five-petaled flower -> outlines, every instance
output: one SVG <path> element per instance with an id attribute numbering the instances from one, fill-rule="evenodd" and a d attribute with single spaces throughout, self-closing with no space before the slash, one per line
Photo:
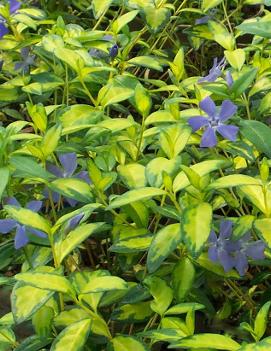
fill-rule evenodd
<path id="1" fill-rule="evenodd" d="M 6 19 L 1 16 L 0 17 L 0 38 L 1 38 L 9 32 L 9 31 L 6 25 Z M 15 0 L 10 0 L 9 3 L 9 10 L 10 14 L 12 14 L 16 12 L 21 6 L 21 3 L 19 1 Z"/>
<path id="2" fill-rule="evenodd" d="M 206 82 L 213 82 L 222 75 L 222 70 L 224 67 L 226 62 L 224 57 L 221 61 L 218 62 L 218 60 L 216 57 L 213 62 L 213 66 L 209 71 L 208 75 L 198 80 L 199 83 Z"/>
<path id="3" fill-rule="evenodd" d="M 217 144 L 217 140 L 216 133 L 217 132 L 226 139 L 231 141 L 235 141 L 239 128 L 233 125 L 227 125 L 223 122 L 225 122 L 237 112 L 237 106 L 233 104 L 230 100 L 225 100 L 222 104 L 219 112 L 217 112 L 217 108 L 214 102 L 210 97 L 206 97 L 205 99 L 200 102 L 199 106 L 207 115 L 206 117 L 202 116 L 197 116 L 189 118 L 188 122 L 192 128 L 194 132 L 201 128 L 205 128 L 201 141 L 200 146 L 203 147 L 213 147 Z"/>
<path id="4" fill-rule="evenodd" d="M 28 73 L 31 65 L 34 65 L 35 61 L 35 55 L 31 55 L 30 52 L 30 48 L 26 47 L 24 48 L 22 48 L 20 52 L 22 60 L 17 62 L 15 65 L 15 70 L 19 70 L 23 73 L 25 74 Z"/>
<path id="5" fill-rule="evenodd" d="M 60 162 L 61 166 L 59 167 L 49 162 L 48 162 L 46 166 L 47 170 L 59 178 L 78 178 L 83 180 L 88 183 L 90 183 L 90 180 L 87 171 L 81 171 L 77 173 L 75 173 L 76 169 L 78 165 L 77 161 L 77 157 L 76 153 L 73 152 L 71 153 L 58 154 L 58 158 Z M 58 193 L 52 192 L 53 201 L 56 203 L 60 200 L 60 196 Z M 77 201 L 73 199 L 66 197 L 65 198 L 65 199 L 72 207 L 76 205 Z M 48 192 L 46 189 L 45 194 L 45 195 L 48 199 Z"/>
<path id="6" fill-rule="evenodd" d="M 12 230 L 16 230 L 15 234 L 14 245 L 17 250 L 25 246 L 29 241 L 28 234 L 34 234 L 41 238 L 45 238 L 46 234 L 39 230 L 20 224 L 17 220 L 11 219 L 2 219 L 0 222 L 0 233 L 5 234 L 9 234 Z M 42 206 L 42 201 L 33 201 L 27 202 L 26 208 L 34 212 L 38 212 Z M 5 202 L 7 205 L 11 205 L 17 207 L 21 207 L 20 203 L 13 197 L 7 198 Z"/>
<path id="7" fill-rule="evenodd" d="M 246 234 L 239 239 L 234 241 L 232 238 L 233 223 L 228 220 L 222 220 L 220 224 L 220 228 L 219 237 L 212 230 L 209 239 L 209 246 L 208 255 L 210 260 L 214 262 L 219 263 L 223 266 L 225 272 L 229 272 L 232 268 L 236 268 L 241 277 L 245 274 L 248 268 L 248 259 L 260 260 L 264 259 L 264 251 L 266 246 L 264 242 L 260 240 L 256 241 L 250 241 L 251 237 L 250 232 Z"/>

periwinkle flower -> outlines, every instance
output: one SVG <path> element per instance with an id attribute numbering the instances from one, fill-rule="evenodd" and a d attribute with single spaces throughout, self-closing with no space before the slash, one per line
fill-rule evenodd
<path id="1" fill-rule="evenodd" d="M 117 44 L 115 44 L 110 48 L 109 52 L 109 56 L 112 58 L 114 58 L 118 55 L 118 51 L 119 49 Z"/>
<path id="2" fill-rule="evenodd" d="M 228 87 L 231 87 L 233 85 L 234 81 L 231 73 L 229 72 L 231 71 L 227 71 L 225 75 L 225 77 Z"/>
<path id="3" fill-rule="evenodd" d="M 65 231 L 65 235 L 66 234 L 75 229 L 80 222 L 81 220 L 84 216 L 85 215 L 81 213 L 81 214 L 76 215 L 69 220 L 67 224 L 64 233 Z"/>
<path id="4" fill-rule="evenodd" d="M 87 171 L 81 171 L 77 173 L 75 173 L 76 169 L 78 165 L 77 161 L 77 157 L 76 153 L 66 153 L 62 154 L 57 155 L 61 165 L 60 167 L 48 162 L 47 165 L 47 170 L 59 178 L 78 178 L 83 180 L 88 183 L 90 183 L 90 180 Z M 77 201 L 73 199 L 65 197 L 65 199 L 72 207 L 76 205 Z M 60 199 L 60 195 L 57 193 L 53 192 L 52 194 L 53 200 L 54 202 L 58 202 Z M 48 192 L 46 191 L 44 196 L 48 197 Z"/>
<path id="5" fill-rule="evenodd" d="M 218 60 L 216 57 L 213 62 L 213 66 L 212 67 L 209 71 L 208 75 L 198 80 L 199 83 L 206 82 L 213 82 L 222 75 L 222 69 L 224 68 L 225 64 L 225 58 L 224 58 L 218 62 Z"/>
<path id="6" fill-rule="evenodd" d="M 223 137 L 231 141 L 235 141 L 239 128 L 233 125 L 227 125 L 223 122 L 225 122 L 237 112 L 237 106 L 233 104 L 230 100 L 224 100 L 218 113 L 217 108 L 214 102 L 210 97 L 207 97 L 201 101 L 199 105 L 200 107 L 207 115 L 206 117 L 202 116 L 197 116 L 189 118 L 188 122 L 192 128 L 194 132 L 198 130 L 203 127 L 205 130 L 202 136 L 200 147 L 213 147 L 217 145 L 217 141 L 216 132 L 217 132 Z"/>
<path id="7" fill-rule="evenodd" d="M 215 15 L 217 11 L 216 9 L 211 9 L 209 12 L 209 14 L 202 17 L 196 20 L 195 23 L 197 25 L 204 24 L 208 23 L 209 20 L 213 19 L 213 18 Z"/>
<path id="8" fill-rule="evenodd" d="M 2 219 L 0 222 L 0 233 L 7 234 L 11 232 L 12 230 L 16 230 L 15 234 L 14 245 L 17 250 L 25 246 L 29 241 L 27 233 L 31 233 L 37 235 L 38 237 L 45 238 L 46 234 L 41 231 L 21 224 L 17 221 L 13 219 Z M 26 208 L 34 212 L 38 212 L 42 206 L 42 201 L 31 201 L 26 204 Z M 5 203 L 12 206 L 21 207 L 20 203 L 13 197 L 6 199 Z"/>
<path id="9" fill-rule="evenodd" d="M 219 263 L 223 266 L 225 273 L 234 268 L 235 268 L 241 276 L 245 275 L 248 268 L 248 259 L 260 260 L 265 258 L 264 251 L 266 247 L 265 243 L 261 240 L 255 241 L 251 241 L 251 237 L 250 233 L 245 234 L 244 236 L 239 239 L 235 241 L 231 239 L 232 234 L 233 224 L 230 220 L 223 220 L 220 224 L 220 230 L 218 238 L 214 231 L 211 232 L 209 239 L 209 245 L 208 255 L 210 260 L 214 262 Z"/>
<path id="10" fill-rule="evenodd" d="M 21 6 L 21 3 L 19 1 L 15 0 L 9 0 L 9 10 L 10 14 L 12 14 L 16 12 Z M 0 38 L 1 38 L 9 32 L 9 31 L 6 25 L 6 19 L 1 16 L 0 17 Z"/>
<path id="11" fill-rule="evenodd" d="M 15 65 L 15 70 L 20 70 L 25 74 L 29 72 L 30 66 L 34 65 L 35 61 L 35 55 L 30 55 L 30 49 L 27 47 L 21 49 L 21 55 L 22 61 L 17 62 Z"/>

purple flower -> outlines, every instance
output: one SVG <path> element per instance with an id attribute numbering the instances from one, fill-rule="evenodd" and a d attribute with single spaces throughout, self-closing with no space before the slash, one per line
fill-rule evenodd
<path id="1" fill-rule="evenodd" d="M 0 38 L 1 38 L 9 32 L 9 31 L 6 25 L 6 19 L 1 16 L 0 17 Z M 19 1 L 15 0 L 9 0 L 9 10 L 10 14 L 12 14 L 14 13 L 20 8 L 21 4 Z"/>
<path id="2" fill-rule="evenodd" d="M 248 268 L 248 259 L 250 258 L 255 260 L 259 260 L 264 259 L 264 251 L 266 246 L 264 242 L 260 240 L 256 241 L 250 241 L 251 237 L 250 233 L 248 233 L 239 239 L 235 241 L 231 239 L 233 223 L 227 220 L 223 220 L 220 224 L 220 232 L 218 238 L 213 230 L 211 233 L 209 239 L 209 244 L 210 244 L 208 252 L 209 259 L 214 262 L 219 263 L 223 266 L 225 272 L 227 272 L 233 268 L 235 268 L 241 276 L 245 275 Z"/>
<path id="3" fill-rule="evenodd" d="M 228 87 L 231 87 L 233 84 L 234 83 L 233 78 L 230 72 L 231 71 L 227 71 L 225 77 Z"/>
<path id="4" fill-rule="evenodd" d="M 47 165 L 47 170 L 59 178 L 78 178 L 83 180 L 88 183 L 90 183 L 90 180 L 87 171 L 82 171 L 75 174 L 76 169 L 78 165 L 76 153 L 66 153 L 64 154 L 59 154 L 58 156 L 61 166 L 59 167 L 53 164 L 48 162 Z M 76 205 L 77 201 L 73 199 L 65 197 L 65 199 L 72 207 Z M 60 195 L 54 192 L 52 193 L 53 199 L 53 200 L 56 204 L 60 199 Z M 48 199 L 48 191 L 45 191 L 45 195 Z"/>
<path id="5" fill-rule="evenodd" d="M 68 221 L 67 225 L 64 232 L 66 233 L 64 234 L 67 234 L 74 229 L 75 229 L 80 222 L 81 220 L 84 216 L 85 215 L 81 213 L 81 214 L 76 215 Z"/>
<path id="6" fill-rule="evenodd" d="M 27 233 L 31 233 L 36 235 L 39 237 L 45 238 L 46 234 L 41 231 L 21 224 L 17 221 L 13 219 L 2 219 L 0 222 L 0 233 L 5 234 L 10 232 L 15 229 L 16 230 L 15 235 L 14 245 L 17 250 L 25 246 L 29 241 Z M 26 204 L 26 208 L 34 212 L 38 212 L 42 206 L 42 201 L 31 201 Z M 21 207 L 21 206 L 14 196 L 10 198 L 6 199 L 5 203 L 12 206 Z"/>
<path id="7" fill-rule="evenodd" d="M 115 44 L 110 48 L 109 53 L 109 55 L 111 58 L 115 58 L 118 54 L 118 49 L 119 49 L 117 44 Z"/>
<path id="8" fill-rule="evenodd" d="M 213 66 L 209 71 L 208 75 L 198 80 L 199 83 L 206 82 L 213 82 L 219 77 L 222 75 L 222 69 L 224 68 L 225 64 L 225 58 L 218 62 L 218 60 L 216 57 L 213 62 Z"/>
<path id="9" fill-rule="evenodd" d="M 27 47 L 21 49 L 21 55 L 22 61 L 17 62 L 15 65 L 15 70 L 21 70 L 24 74 L 28 73 L 31 65 L 34 65 L 35 61 L 35 55 L 30 55 L 30 49 Z"/>
<path id="10" fill-rule="evenodd" d="M 225 125 L 224 122 L 226 121 L 236 113 L 237 106 L 233 104 L 230 100 L 225 100 L 222 104 L 219 112 L 217 112 L 217 108 L 214 102 L 210 97 L 206 97 L 205 99 L 200 102 L 199 106 L 207 115 L 206 117 L 202 116 L 197 116 L 189 118 L 188 122 L 192 128 L 194 132 L 198 130 L 203 127 L 205 128 L 201 141 L 200 146 L 203 147 L 213 147 L 217 144 L 217 140 L 216 133 L 217 132 L 223 137 L 231 141 L 235 141 L 239 128 L 233 125 Z"/>
<path id="11" fill-rule="evenodd" d="M 216 9 L 211 9 L 209 12 L 209 14 L 202 17 L 196 20 L 195 23 L 197 25 L 204 24 L 208 23 L 209 20 L 214 19 L 212 18 L 216 15 L 217 11 Z"/>

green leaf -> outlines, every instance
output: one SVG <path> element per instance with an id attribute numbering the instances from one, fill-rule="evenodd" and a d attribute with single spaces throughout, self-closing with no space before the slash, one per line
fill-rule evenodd
<path id="1" fill-rule="evenodd" d="M 134 351 L 147 351 L 147 348 L 138 340 L 134 337 L 128 336 L 123 336 L 119 335 L 119 336 L 114 337 L 110 342 L 112 346 L 112 350 L 117 351 L 125 351 L 129 350 Z"/>
<path id="2" fill-rule="evenodd" d="M 15 345 L 16 343 L 16 339 L 12 329 L 5 327 L 0 327 L 0 350 L 3 351 L 7 351 L 11 350 L 11 346 L 13 350 L 14 343 Z"/>
<path id="3" fill-rule="evenodd" d="M 223 0 L 203 0 L 202 3 L 202 9 L 205 13 L 206 12 L 211 9 L 219 5 L 222 1 Z"/>
<path id="4" fill-rule="evenodd" d="M 75 72 L 79 73 L 80 71 L 84 66 L 84 61 L 83 59 L 76 51 L 62 47 L 58 46 L 54 51 L 55 56 L 61 61 L 62 61 L 72 68 Z"/>
<path id="5" fill-rule="evenodd" d="M 143 117 L 143 118 L 147 117 L 149 113 L 152 106 L 152 101 L 148 92 L 141 84 L 137 84 L 135 91 L 135 101 L 136 107 L 139 112 Z"/>
<path id="6" fill-rule="evenodd" d="M 157 277 L 153 276 L 150 276 L 145 279 L 144 279 L 143 283 L 149 288 L 150 295 L 151 294 L 155 300 L 151 302 L 150 306 L 154 312 L 158 313 L 161 316 L 166 312 L 171 303 L 173 299 L 173 292 L 171 288 L 169 287 L 165 281 Z"/>
<path id="7" fill-rule="evenodd" d="M 163 123 L 176 122 L 176 120 L 172 114 L 168 111 L 164 110 L 162 110 L 154 112 L 147 117 L 145 121 L 145 125 L 147 126 L 151 124 L 159 123 Z"/>
<path id="8" fill-rule="evenodd" d="M 112 24 L 112 31 L 116 34 L 118 34 L 125 25 L 126 25 L 133 20 L 138 13 L 138 10 L 133 10 L 123 15 L 118 17 Z"/>
<path id="9" fill-rule="evenodd" d="M 226 160 L 207 160 L 209 161 L 204 161 L 197 164 L 191 166 L 190 168 L 202 177 L 212 172 L 213 171 L 218 170 L 221 168 L 225 168 L 229 166 L 230 162 Z M 188 178 L 185 173 L 185 172 L 181 171 L 176 177 L 173 183 L 173 188 L 174 192 L 177 192 L 185 188 L 190 185 L 190 182 Z"/>
<path id="10" fill-rule="evenodd" d="M 14 318 L 15 322 L 19 324 L 27 320 L 40 308 L 53 296 L 54 292 L 49 290 L 43 290 L 21 282 L 17 282 L 14 287 L 12 291 L 11 300 L 12 311 Z M 31 298 L 28 297 L 31 296 Z"/>
<path id="11" fill-rule="evenodd" d="M 164 7 L 160 7 L 160 8 L 153 6 L 144 6 L 143 11 L 146 22 L 149 28 L 153 33 L 157 33 L 161 31 L 166 22 L 170 19 L 171 13 L 169 9 Z"/>
<path id="12" fill-rule="evenodd" d="M 181 227 L 180 223 L 175 223 L 177 224 L 172 224 L 164 227 L 155 235 L 152 241 L 148 252 L 147 261 L 147 267 L 149 272 L 152 273 L 156 271 L 161 265 L 164 260 L 175 250 L 177 246 L 181 241 L 182 238 L 181 233 Z"/>
<path id="13" fill-rule="evenodd" d="M 89 314 L 84 310 L 82 308 L 76 307 L 75 308 L 69 309 L 70 310 L 60 312 L 54 319 L 54 325 L 57 327 L 66 327 L 73 323 L 89 318 Z"/>
<path id="14" fill-rule="evenodd" d="M 255 220 L 254 225 L 254 227 L 256 231 L 267 244 L 270 249 L 271 247 L 271 229 L 270 231 L 271 225 L 271 218 L 262 218 L 264 219 L 259 219 Z"/>
<path id="15" fill-rule="evenodd" d="M 49 188 L 53 191 L 60 193 L 60 194 L 69 198 L 74 199 L 81 202 L 86 203 L 92 202 L 93 198 L 90 187 L 85 181 L 80 179 L 74 178 L 59 178 L 49 183 Z"/>
<path id="16" fill-rule="evenodd" d="M 208 203 L 200 203 L 197 205 L 189 207 L 184 210 L 182 219 L 181 223 L 182 231 L 182 237 L 190 253 L 194 256 L 198 256 L 203 249 L 204 245 L 207 241 L 211 231 L 212 217 L 212 206 Z"/>
<path id="17" fill-rule="evenodd" d="M 237 79 L 236 79 L 231 87 L 231 91 L 234 93 L 235 97 L 238 97 L 251 85 L 255 78 L 257 73 L 257 69 L 256 68 L 252 68 L 247 70 Z"/>
<path id="18" fill-rule="evenodd" d="M 7 167 L 3 167 L 1 168 L 0 169 L 0 201 L 2 198 L 3 193 L 5 190 L 9 180 L 10 172 L 8 168 Z"/>
<path id="19" fill-rule="evenodd" d="M 246 175 L 240 174 L 232 174 L 234 175 L 225 176 L 218 179 L 213 182 L 208 186 L 208 190 L 218 189 L 247 185 L 256 185 L 260 186 L 261 184 L 261 180 Z"/>
<path id="20" fill-rule="evenodd" d="M 47 306 L 43 306 L 33 315 L 32 319 L 32 323 L 36 334 L 40 336 L 40 338 L 44 338 L 49 337 L 51 333 L 51 329 L 54 316 L 54 311 L 52 307 Z"/>
<path id="21" fill-rule="evenodd" d="M 230 337 L 218 334 L 212 334 L 204 333 L 202 334 L 198 334 L 184 338 L 177 343 L 173 345 L 172 345 L 168 348 L 176 348 L 176 347 L 193 349 L 202 348 L 209 348 L 219 350 L 224 350 L 235 351 L 239 350 L 240 346 L 240 344 L 239 344 L 232 339 Z"/>
<path id="22" fill-rule="evenodd" d="M 127 87 L 124 87 L 117 85 L 113 82 L 109 82 L 108 84 L 103 86 L 100 90 L 98 94 L 98 98 L 97 100 L 100 105 L 104 108 L 111 105 L 115 104 L 128 99 L 134 95 L 134 90 L 131 89 Z"/>
<path id="23" fill-rule="evenodd" d="M 157 196 L 165 195 L 166 193 L 165 191 L 157 188 L 149 187 L 145 187 L 139 189 L 131 190 L 121 195 L 114 197 L 110 204 L 109 208 L 112 209 L 124 206 L 133 202 L 139 201 L 151 198 Z"/>
<path id="24" fill-rule="evenodd" d="M 15 156 L 15 155 L 10 158 L 10 163 L 16 170 L 15 175 L 17 172 L 20 177 L 33 177 L 42 179 L 47 180 L 54 178 L 54 177 L 55 176 L 48 172 L 39 164 L 33 159 L 29 157 L 21 156 Z"/>
<path id="25" fill-rule="evenodd" d="M 174 290 L 174 294 L 177 301 L 177 302 L 181 302 L 186 296 L 189 292 L 192 287 L 195 277 L 195 269 L 193 264 L 188 258 L 184 258 L 179 261 L 176 264 L 173 271 L 172 284 Z"/>
<path id="26" fill-rule="evenodd" d="M 113 320 L 134 322 L 134 323 L 139 322 L 141 322 L 146 319 L 150 318 L 153 314 L 154 313 L 150 306 L 150 302 L 148 301 L 146 302 L 141 302 L 133 304 L 126 304 L 121 306 L 113 311 L 113 315 L 112 313 L 111 317 Z"/>
<path id="27" fill-rule="evenodd" d="M 245 198 L 246 198 L 255 206 L 268 217 L 271 213 L 271 191 L 267 188 L 265 192 L 262 186 L 250 185 L 245 185 L 247 186 L 242 186 L 238 189 Z"/>
<path id="28" fill-rule="evenodd" d="M 255 341 L 259 341 L 264 335 L 267 327 L 267 323 L 269 315 L 269 311 L 271 304 L 270 300 L 263 305 L 257 314 L 255 319 L 254 326 L 254 332 L 257 337 L 257 340 Z"/>
<path id="29" fill-rule="evenodd" d="M 50 223 L 45 219 L 37 213 L 34 212 L 28 209 L 9 205 L 7 205 L 3 207 L 5 208 L 5 209 L 11 217 L 17 221 L 22 224 L 42 231 L 48 234 L 49 234 L 51 229 L 50 227 Z"/>
<path id="30" fill-rule="evenodd" d="M 218 22 L 212 21 L 208 21 L 208 25 L 209 29 L 213 36 L 213 40 L 217 42 L 220 45 L 227 50 L 233 50 L 235 45 L 235 40 L 234 36 L 230 33 L 228 31 L 226 27 L 222 24 Z"/>
<path id="31" fill-rule="evenodd" d="M 73 250 L 82 242 L 95 232 L 99 230 L 106 223 L 102 222 L 96 222 L 98 223 L 85 224 L 78 226 L 68 234 L 66 238 L 60 243 L 59 250 L 59 263 L 61 263 L 66 256 Z"/>
<path id="32" fill-rule="evenodd" d="M 161 72 L 163 71 L 163 67 L 162 66 L 155 56 L 138 56 L 133 58 L 128 61 L 128 64 L 135 66 L 143 67 L 152 69 Z"/>
<path id="33" fill-rule="evenodd" d="M 89 319 L 85 319 L 70 325 L 66 328 L 57 336 L 52 345 L 50 351 L 81 351 L 83 348 L 87 339 L 90 330 L 91 320 Z"/>
<path id="34" fill-rule="evenodd" d="M 271 157 L 271 129 L 265 124 L 261 122 L 253 120 L 241 120 L 240 122 L 241 128 L 240 130 L 242 135 L 247 139 L 255 146 L 258 151 L 263 153 L 269 157 L 270 159 Z"/>
<path id="35" fill-rule="evenodd" d="M 99 19 L 102 15 L 104 15 L 111 5 L 112 4 L 112 0 L 93 0 L 92 3 L 92 8 L 95 19 Z"/>
<path id="36" fill-rule="evenodd" d="M 243 22 L 243 23 L 236 27 L 238 29 L 245 33 L 247 33 L 259 36 L 266 38 L 271 38 L 270 25 L 271 27 L 271 20 L 269 19 L 253 18 Z"/>
<path id="37" fill-rule="evenodd" d="M 41 350 L 45 347 L 52 343 L 52 338 L 41 339 L 41 338 L 36 335 L 31 335 L 33 336 L 28 337 L 23 341 L 21 342 L 19 346 L 16 347 L 15 351 L 34 351 Z"/>
<path id="38" fill-rule="evenodd" d="M 15 275 L 15 279 L 22 282 L 40 289 L 44 289 L 52 291 L 56 291 L 66 293 L 72 292 L 73 290 L 72 286 L 71 285 L 67 279 L 63 276 L 58 275 L 53 273 L 47 273 L 39 272 L 31 271 L 33 272 L 25 273 L 20 273 Z"/>
<path id="39" fill-rule="evenodd" d="M 171 159 L 177 157 L 185 147 L 190 137 L 191 133 L 191 129 L 190 127 L 186 125 L 176 124 L 164 129 L 160 135 L 160 144 L 162 149 L 169 159 Z"/>
<path id="40" fill-rule="evenodd" d="M 44 136 L 41 144 L 41 148 L 45 159 L 54 152 L 58 145 L 59 140 L 60 140 L 62 128 L 61 125 L 55 125 L 48 130 Z"/>
<path id="41" fill-rule="evenodd" d="M 112 276 L 98 276 L 92 278 L 89 283 L 86 284 L 81 291 L 83 295 L 84 294 L 102 292 L 113 290 L 126 290 L 128 286 L 126 282 L 122 279 L 118 277 Z"/>
<path id="42" fill-rule="evenodd" d="M 103 112 L 96 109 L 91 106 L 82 104 L 79 105 L 77 104 L 70 106 L 61 111 L 58 115 L 58 117 L 65 131 L 65 128 L 73 127 L 88 126 L 95 124 L 100 120 L 103 115 Z"/>

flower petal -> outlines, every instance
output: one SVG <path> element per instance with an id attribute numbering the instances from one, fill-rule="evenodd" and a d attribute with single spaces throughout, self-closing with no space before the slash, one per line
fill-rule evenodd
<path id="1" fill-rule="evenodd" d="M 227 220 L 222 220 L 220 223 L 220 238 L 225 239 L 229 239 L 231 237 L 232 233 L 232 229 L 233 223 L 231 221 Z"/>
<path id="2" fill-rule="evenodd" d="M 21 207 L 20 203 L 19 203 L 15 197 L 9 197 L 7 198 L 6 198 L 4 202 L 5 204 L 17 207 Z"/>
<path id="3" fill-rule="evenodd" d="M 255 260 L 260 260 L 265 258 L 264 251 L 266 247 L 265 243 L 263 241 L 259 240 L 260 241 L 253 242 L 247 245 L 246 254 L 251 258 Z"/>
<path id="4" fill-rule="evenodd" d="M 212 147 L 216 146 L 217 142 L 217 140 L 215 132 L 212 127 L 208 127 L 203 134 L 200 145 L 202 147 Z"/>
<path id="5" fill-rule="evenodd" d="M 218 255 L 219 261 L 223 267 L 225 272 L 227 272 L 231 270 L 234 266 L 234 260 L 232 256 L 230 255 L 229 254 L 226 250 L 222 249 L 218 251 Z"/>
<path id="6" fill-rule="evenodd" d="M 210 260 L 214 262 L 218 262 L 219 258 L 218 260 L 218 251 L 216 246 L 211 246 L 208 251 L 208 256 Z"/>
<path id="7" fill-rule="evenodd" d="M 206 97 L 206 98 L 202 100 L 199 104 L 199 106 L 208 116 L 213 117 L 215 116 L 216 112 L 216 106 L 214 102 L 210 97 Z"/>
<path id="8" fill-rule="evenodd" d="M 67 230 L 68 232 L 74 229 L 79 223 L 84 216 L 84 214 L 79 214 L 75 216 L 68 222 Z"/>
<path id="9" fill-rule="evenodd" d="M 19 249 L 25 246 L 29 241 L 28 236 L 27 238 L 26 230 L 24 226 L 18 225 L 17 228 L 15 238 L 15 248 L 18 249 Z"/>
<path id="10" fill-rule="evenodd" d="M 209 237 L 208 242 L 211 243 L 216 243 L 217 241 L 217 237 L 214 231 L 212 230 Z"/>
<path id="11" fill-rule="evenodd" d="M 233 84 L 234 83 L 232 75 L 231 75 L 230 71 L 227 71 L 226 74 L 225 79 L 226 77 L 226 81 L 229 87 L 231 87 Z"/>
<path id="12" fill-rule="evenodd" d="M 89 177 L 89 175 L 87 171 L 82 171 L 76 174 L 76 178 L 82 179 L 83 180 L 89 184 L 91 183 L 91 181 Z"/>
<path id="13" fill-rule="evenodd" d="M 231 117 L 235 114 L 237 110 L 237 106 L 234 104 L 229 100 L 224 100 L 221 106 L 221 109 L 219 115 L 219 120 L 223 122 L 230 118 Z"/>
<path id="14" fill-rule="evenodd" d="M 67 197 L 64 197 L 64 198 L 68 203 L 71 207 L 75 207 L 78 202 L 78 201 L 75 200 Z"/>
<path id="15" fill-rule="evenodd" d="M 33 200 L 35 201 L 31 201 L 26 205 L 27 209 L 28 209 L 34 212 L 38 212 L 41 209 L 42 205 L 42 201 L 37 201 Z"/>
<path id="16" fill-rule="evenodd" d="M 37 236 L 42 238 L 46 238 L 47 236 L 45 233 L 39 230 L 32 228 L 28 228 L 30 227 L 26 228 L 30 231 L 29 232 Z"/>
<path id="17" fill-rule="evenodd" d="M 73 174 L 77 167 L 77 158 L 76 153 L 68 153 L 64 154 L 59 154 L 58 157 L 64 169 L 64 174 L 63 172 L 64 177 L 69 177 Z"/>
<path id="18" fill-rule="evenodd" d="M 57 166 L 53 164 L 48 162 L 46 165 L 46 169 L 51 173 L 57 177 L 62 178 L 63 178 L 63 170 L 59 167 L 57 167 Z"/>
<path id="19" fill-rule="evenodd" d="M 239 130 L 239 127 L 232 125 L 219 125 L 217 128 L 217 130 L 224 138 L 229 140 L 231 141 L 235 141 L 237 137 L 237 134 Z"/>
<path id="20" fill-rule="evenodd" d="M 8 33 L 9 33 L 9 31 L 7 27 L 6 27 L 4 23 L 0 23 L 0 38 L 1 38 Z"/>
<path id="21" fill-rule="evenodd" d="M 15 0 L 11 0 L 9 1 L 10 5 L 10 12 L 11 14 L 15 12 L 21 7 L 21 3 L 19 1 Z"/>
<path id="22" fill-rule="evenodd" d="M 9 233 L 12 230 L 16 227 L 17 223 L 15 220 L 11 219 L 2 219 L 4 220 L 0 220 L 0 233 L 5 234 Z"/>
<path id="23" fill-rule="evenodd" d="M 234 265 L 238 272 L 240 276 L 246 275 L 245 274 L 248 268 L 248 263 L 247 258 L 244 252 L 240 251 L 239 251 L 235 258 L 235 263 Z"/>
<path id="24" fill-rule="evenodd" d="M 196 116 L 188 119 L 188 122 L 189 124 L 192 128 L 193 132 L 197 131 L 198 130 L 204 126 L 208 125 L 208 119 L 205 117 L 200 116 Z"/>

